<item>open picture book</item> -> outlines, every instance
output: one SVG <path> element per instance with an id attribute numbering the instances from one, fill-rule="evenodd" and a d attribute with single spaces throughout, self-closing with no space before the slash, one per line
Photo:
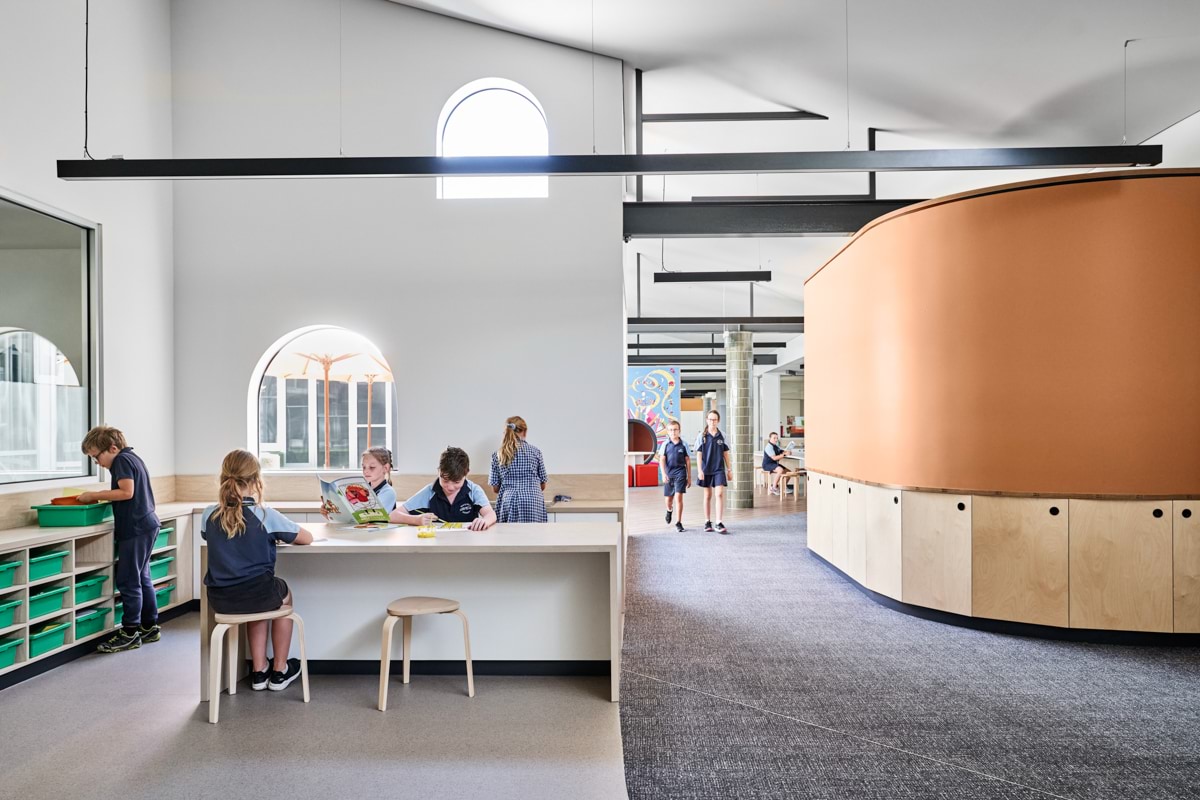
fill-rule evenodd
<path id="1" fill-rule="evenodd" d="M 360 477 L 346 477 L 329 481 L 318 476 L 321 488 L 322 508 L 332 522 L 353 525 L 363 525 L 372 524 L 387 525 L 389 514 L 383 507 L 368 482 Z"/>

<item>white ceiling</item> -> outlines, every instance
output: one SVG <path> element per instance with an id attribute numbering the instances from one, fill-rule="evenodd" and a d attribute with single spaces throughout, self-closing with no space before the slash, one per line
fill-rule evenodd
<path id="1" fill-rule="evenodd" d="M 1139 143 L 1200 109 L 1200 3 L 1195 0 L 1006 0 L 741 0 L 419 0 L 407 5 L 586 50 L 616 57 L 644 71 L 644 109 L 647 113 L 803 109 L 827 115 L 830 120 L 777 123 L 696 123 L 646 126 L 646 153 L 846 149 L 866 149 L 866 127 L 879 127 L 878 148 L 1085 145 Z M 771 268 L 774 282 L 756 290 L 756 314 L 803 315 L 802 282 L 842 245 L 843 239 L 796 238 L 753 240 L 667 240 L 665 258 L 667 269 Z M 645 180 L 646 200 L 686 200 L 694 196 L 865 192 L 865 175 L 684 176 Z M 669 284 L 654 288 L 646 277 L 641 297 L 644 316 L 741 314 L 749 307 L 745 286 Z M 879 196 L 925 198 L 1049 173 L 1009 172 L 883 174 L 879 178 Z M 634 252 L 644 253 L 643 268 L 659 266 L 661 242 L 642 240 L 626 247 L 626 298 L 631 315 L 635 308 Z"/>

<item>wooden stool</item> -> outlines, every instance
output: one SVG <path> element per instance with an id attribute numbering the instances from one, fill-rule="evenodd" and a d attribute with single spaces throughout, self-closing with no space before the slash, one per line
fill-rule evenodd
<path id="1" fill-rule="evenodd" d="M 790 481 L 793 486 L 793 499 L 798 500 L 804 483 L 804 478 L 806 475 L 806 470 L 792 470 L 782 474 L 780 480 L 780 501 L 782 502 L 787 493 L 787 487 Z"/>
<path id="2" fill-rule="evenodd" d="M 756 493 L 759 487 L 763 487 L 765 489 L 769 489 L 768 473 L 764 470 L 760 469 L 756 470 L 755 481 L 755 490 Z"/>
<path id="3" fill-rule="evenodd" d="M 386 710 L 393 627 L 398 620 L 403 620 L 402 658 L 403 662 L 402 682 L 408 685 L 410 677 L 410 654 L 413 617 L 419 615 L 452 613 L 461 618 L 463 629 L 468 695 L 474 697 L 473 672 L 469 641 L 469 629 L 467 617 L 459 610 L 459 601 L 439 598 L 414 596 L 401 598 L 389 604 L 382 629 L 382 644 L 378 708 L 381 712 Z"/>
<path id="4" fill-rule="evenodd" d="M 229 641 L 227 662 L 229 682 L 229 695 L 235 695 L 238 677 L 239 625 L 246 623 L 289 618 L 293 620 L 299 637 L 300 660 L 304 703 L 310 702 L 310 696 L 303 621 L 290 605 L 275 610 L 250 614 L 214 614 L 215 624 L 211 635 L 209 661 L 209 723 L 218 723 L 219 701 L 222 673 L 222 645 L 227 633 Z"/>

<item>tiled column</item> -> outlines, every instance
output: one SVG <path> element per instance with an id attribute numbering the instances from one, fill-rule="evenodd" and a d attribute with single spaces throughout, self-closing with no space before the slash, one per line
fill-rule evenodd
<path id="1" fill-rule="evenodd" d="M 727 416 L 723 426 L 731 449 L 731 459 L 733 466 L 733 486 L 727 490 L 727 503 L 730 508 L 753 508 L 754 459 L 752 378 L 753 360 L 752 333 L 739 331 L 726 331 L 724 335 L 726 360 Z"/>

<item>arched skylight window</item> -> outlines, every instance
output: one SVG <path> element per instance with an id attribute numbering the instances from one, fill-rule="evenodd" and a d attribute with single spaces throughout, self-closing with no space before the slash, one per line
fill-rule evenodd
<path id="1" fill-rule="evenodd" d="M 485 78 L 465 85 L 452 95 L 443 108 L 437 125 L 437 155 L 446 156 L 549 155 L 548 130 L 545 114 L 539 102 L 526 88 L 512 81 L 498 78 Z M 438 198 L 543 198 L 548 196 L 548 178 L 544 176 L 496 177 L 459 177 L 438 179 Z"/>

